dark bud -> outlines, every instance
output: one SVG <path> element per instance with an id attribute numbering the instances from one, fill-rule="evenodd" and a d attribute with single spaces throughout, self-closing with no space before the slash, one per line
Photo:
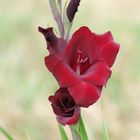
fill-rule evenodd
<path id="1" fill-rule="evenodd" d="M 66 9 L 67 16 L 70 22 L 72 22 L 76 13 L 78 9 L 79 3 L 80 5 L 80 0 L 70 0 L 69 5 L 68 3 L 67 11 Z"/>
<path id="2" fill-rule="evenodd" d="M 55 95 L 49 97 L 49 100 L 52 104 L 53 110 L 56 115 L 63 117 L 72 117 L 74 113 L 75 107 L 76 105 L 73 99 L 66 88 L 60 88 L 60 89 L 56 91 Z"/>
<path id="3" fill-rule="evenodd" d="M 60 88 L 56 91 L 55 95 L 49 97 L 49 101 L 50 101 L 54 112 L 56 115 L 57 121 L 63 125 L 72 125 L 77 123 L 79 119 L 80 113 L 80 107 L 78 107 L 70 94 L 70 93 L 67 88 Z"/>
<path id="4" fill-rule="evenodd" d="M 41 27 L 38 27 L 38 31 L 42 33 L 44 36 L 47 42 L 48 43 L 50 43 L 48 44 L 52 46 L 56 45 L 58 39 L 56 35 L 54 34 L 53 29 L 52 27 L 45 29 Z"/>

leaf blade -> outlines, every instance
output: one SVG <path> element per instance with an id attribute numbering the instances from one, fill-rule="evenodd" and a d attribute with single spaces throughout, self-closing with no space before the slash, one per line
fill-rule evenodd
<path id="1" fill-rule="evenodd" d="M 1 127 L 0 128 L 0 132 L 9 140 L 14 140 L 6 130 Z"/>

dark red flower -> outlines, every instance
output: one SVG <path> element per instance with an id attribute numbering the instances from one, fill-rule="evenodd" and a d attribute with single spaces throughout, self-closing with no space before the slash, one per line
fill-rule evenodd
<path id="1" fill-rule="evenodd" d="M 79 119 L 80 109 L 76 104 L 73 99 L 71 95 L 70 95 L 68 90 L 66 89 L 68 88 L 60 88 L 60 89 L 56 91 L 55 95 L 49 97 L 49 101 L 52 103 L 52 107 L 54 112 L 57 116 L 56 119 L 57 117 L 58 122 L 62 124 L 63 125 L 67 124 L 69 125 L 76 124 Z"/>
<path id="2" fill-rule="evenodd" d="M 56 43 L 52 40 L 46 42 L 49 42 L 49 47 L 48 47 L 50 54 L 49 56 L 45 57 L 45 63 L 48 69 L 54 76 L 62 88 L 67 88 L 70 94 L 73 98 L 76 104 L 83 107 L 87 107 L 91 105 L 96 102 L 99 98 L 101 94 L 102 87 L 106 85 L 107 82 L 111 75 L 111 71 L 110 69 L 113 64 L 114 64 L 117 54 L 119 50 L 119 44 L 115 43 L 115 42 L 111 33 L 112 32 L 107 32 L 103 34 L 99 35 L 95 33 L 93 33 L 86 27 L 82 27 L 76 31 L 73 35 L 71 39 L 68 43 L 63 39 L 62 38 L 58 38 Z M 40 30 L 47 39 L 52 33 L 48 33 L 47 29 Z M 55 44 L 56 45 L 51 45 L 51 44 Z"/>

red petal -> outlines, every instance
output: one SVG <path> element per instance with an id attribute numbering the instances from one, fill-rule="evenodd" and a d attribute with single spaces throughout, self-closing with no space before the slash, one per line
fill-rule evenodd
<path id="1" fill-rule="evenodd" d="M 58 64 L 61 59 L 58 55 L 56 55 L 50 54 L 49 56 L 45 57 L 44 62 L 45 60 L 45 64 L 49 71 L 52 72 L 56 65 L 57 64 Z"/>
<path id="2" fill-rule="evenodd" d="M 105 44 L 111 41 L 113 41 L 113 37 L 110 31 L 108 32 L 103 33 L 105 34 L 99 34 L 93 33 L 96 43 L 98 47 L 98 49 L 102 48 Z"/>
<path id="3" fill-rule="evenodd" d="M 108 66 L 111 67 L 114 63 L 120 47 L 120 45 L 112 41 L 103 46 L 99 53 L 99 54 L 98 58 L 101 59 L 102 59 L 107 62 Z"/>
<path id="4" fill-rule="evenodd" d="M 105 85 L 107 81 L 110 77 L 111 75 L 111 71 L 106 63 L 101 61 L 102 62 L 98 61 L 100 62 L 97 62 L 90 67 L 85 74 L 81 76 L 81 79 L 87 82 L 101 86 Z"/>
<path id="5" fill-rule="evenodd" d="M 77 105 L 81 106 L 82 107 L 88 107 L 93 104 L 99 99 L 101 92 L 101 88 L 97 86 L 93 85 L 89 83 L 84 82 L 80 82 L 82 83 L 78 84 L 75 86 L 68 88 L 68 89 L 70 93 Z"/>
<path id="6" fill-rule="evenodd" d="M 76 109 L 75 107 L 74 115 L 71 117 L 65 117 L 57 116 L 57 121 L 63 125 L 67 125 L 65 124 L 69 125 L 72 125 L 77 123 L 79 119 L 80 115 L 80 109 L 78 106 Z"/>
<path id="7" fill-rule="evenodd" d="M 77 74 L 73 71 L 69 65 L 62 61 L 58 63 L 52 73 L 53 73 L 54 76 L 58 82 L 61 88 L 62 87 L 67 87 L 72 86 L 76 84 L 81 81 Z"/>
<path id="8" fill-rule="evenodd" d="M 95 60 L 96 54 L 96 46 L 93 34 L 89 29 L 90 28 L 86 27 L 83 26 L 74 33 L 66 49 L 66 58 L 68 61 L 70 63 L 74 61 L 75 63 L 78 61 L 74 60 L 75 56 L 74 58 L 75 54 L 77 57 L 77 54 L 78 50 L 79 50 L 86 54 L 86 55 L 89 59 L 90 63 L 93 62 L 94 58 Z"/>

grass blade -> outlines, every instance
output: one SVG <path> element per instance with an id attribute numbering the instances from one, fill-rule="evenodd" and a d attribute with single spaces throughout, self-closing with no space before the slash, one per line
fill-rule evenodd
<path id="1" fill-rule="evenodd" d="M 0 126 L 0 131 L 7 139 L 8 140 L 14 140 L 6 130 L 1 127 Z"/>

